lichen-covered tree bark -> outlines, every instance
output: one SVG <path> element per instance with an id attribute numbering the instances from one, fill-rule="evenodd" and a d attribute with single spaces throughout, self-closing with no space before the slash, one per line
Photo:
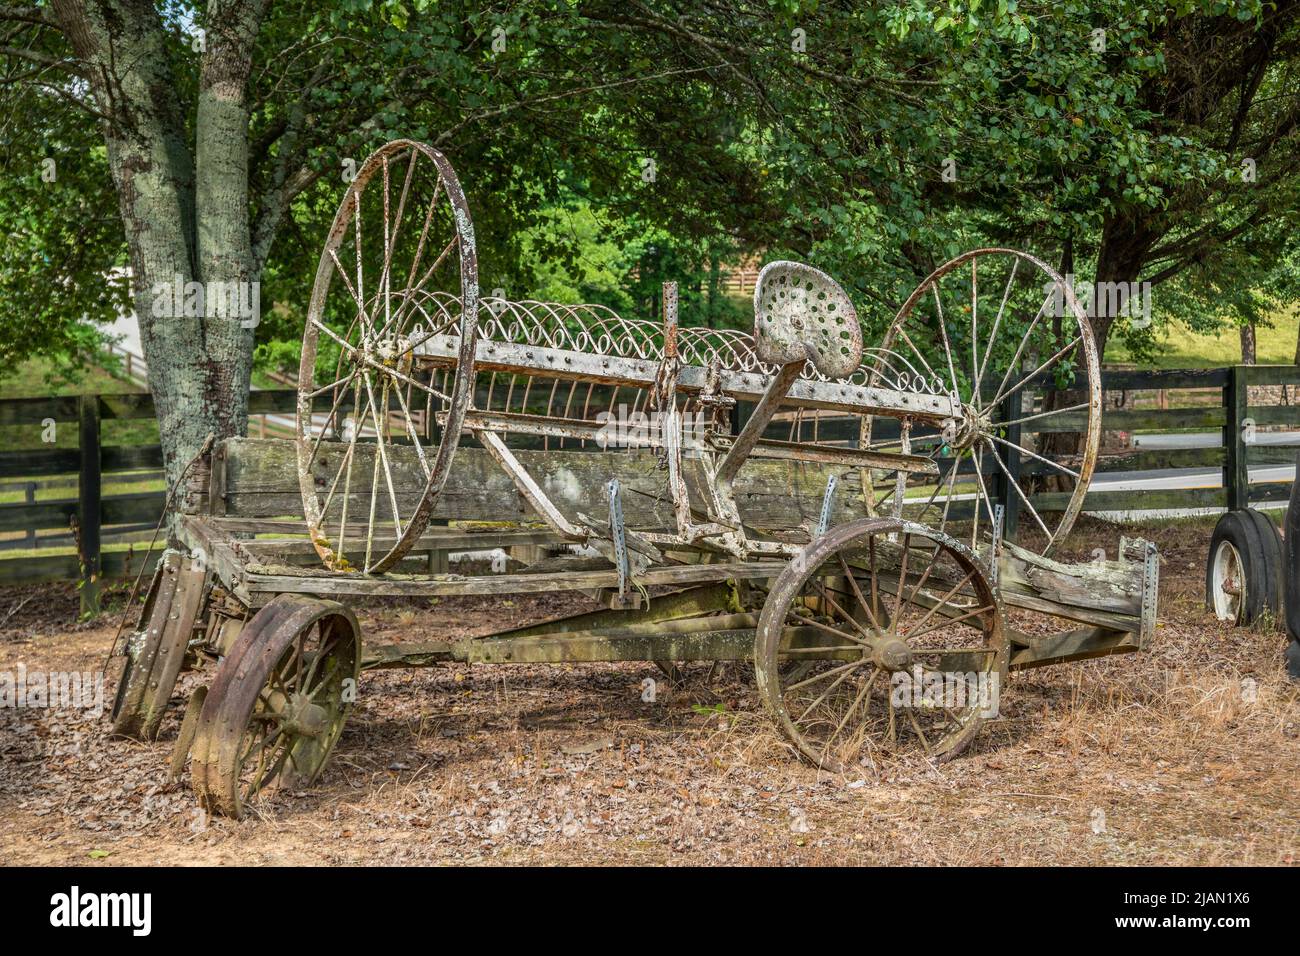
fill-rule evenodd
<path id="1" fill-rule="evenodd" d="M 220 0 L 204 42 L 192 152 L 168 43 L 175 43 L 150 0 L 52 0 L 52 12 L 77 57 L 98 109 L 127 239 L 133 276 L 132 293 L 158 415 L 166 474 L 173 482 L 210 433 L 219 439 L 245 432 L 253 322 L 214 308 L 206 296 L 202 315 L 186 315 L 174 292 L 197 283 L 200 289 L 248 287 L 259 280 L 249 223 L 247 86 L 253 43 L 263 11 L 262 0 Z"/>

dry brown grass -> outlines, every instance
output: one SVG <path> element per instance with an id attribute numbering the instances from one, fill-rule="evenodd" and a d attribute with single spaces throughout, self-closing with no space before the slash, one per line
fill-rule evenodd
<path id="1" fill-rule="evenodd" d="M 1229 628 L 1208 618 L 1200 594 L 1209 523 L 1140 528 L 1159 542 L 1163 558 L 1161 624 L 1150 652 L 1014 674 L 1003 697 L 1003 709 L 962 758 L 936 767 L 921 759 L 893 759 L 845 778 L 822 773 L 800 762 L 760 709 L 748 664 L 686 666 L 681 686 L 662 684 L 655 704 L 640 701 L 641 680 L 661 676 L 652 665 L 457 667 L 371 673 L 329 770 L 311 793 L 274 795 L 244 822 L 198 820 L 186 784 L 168 785 L 164 767 L 179 713 L 170 716 L 159 745 L 109 740 L 101 727 L 47 715 L 0 713 L 0 841 L 12 862 L 89 862 L 90 849 L 108 849 L 112 862 L 316 862 L 331 863 L 476 862 L 573 863 L 1294 864 L 1300 851 L 1300 691 L 1282 672 L 1283 637 L 1274 631 Z M 95 668 L 112 630 L 104 626 L 77 631 L 39 622 L 0 634 L 0 667 Z M 465 600 L 428 607 L 380 606 L 361 612 L 366 632 L 379 641 L 479 632 L 492 612 Z M 1073 544 L 1080 555 L 1118 543 L 1116 529 L 1088 523 Z M 550 598 L 496 611 L 518 617 L 553 613 L 561 606 Z"/>

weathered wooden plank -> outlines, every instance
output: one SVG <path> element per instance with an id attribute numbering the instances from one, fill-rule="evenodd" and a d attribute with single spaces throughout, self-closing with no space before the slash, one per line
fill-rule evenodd
<path id="1" fill-rule="evenodd" d="M 664 528 L 676 526 L 666 478 L 654 454 L 637 450 L 601 452 L 519 450 L 516 456 L 568 519 L 577 521 L 579 511 L 588 512 L 609 479 L 617 476 L 622 487 L 625 518 L 631 526 Z M 227 515 L 243 517 L 302 515 L 295 447 L 288 441 L 233 439 L 220 446 L 225 487 L 216 489 Z M 742 519 L 757 527 L 796 527 L 818 517 L 829 474 L 843 475 L 843 466 L 776 460 L 752 460 L 743 467 L 735 487 Z M 460 448 L 455 456 L 448 481 L 439 499 L 433 517 L 452 520 L 517 521 L 535 517 L 510 478 L 482 449 Z M 398 446 L 389 457 L 398 491 L 398 510 L 408 515 L 418 502 L 424 479 L 413 448 Z M 369 480 L 373 472 L 373 446 L 359 446 L 354 459 L 354 485 L 348 500 L 348 516 L 369 514 Z M 835 522 L 866 516 L 859 481 L 840 481 L 837 486 L 832 515 Z M 317 459 L 318 488 L 331 481 L 347 449 L 340 443 L 323 443 Z M 702 510 L 705 499 L 699 460 L 684 461 L 684 476 L 696 508 Z M 392 519 L 385 486 L 376 510 L 383 521 Z M 340 489 L 331 503 L 330 516 L 340 515 L 344 495 Z"/>
<path id="2" fill-rule="evenodd" d="M 1246 454 L 1248 465 L 1295 465 L 1300 451 L 1300 445 L 1294 444 L 1259 444 L 1251 443 L 1246 446 Z"/>
<path id="3" fill-rule="evenodd" d="M 1245 366 L 1245 372 L 1246 380 L 1249 385 L 1300 385 L 1300 366 L 1292 365 L 1257 365 L 1253 366 Z"/>
<path id="4" fill-rule="evenodd" d="M 1290 499 L 1291 482 L 1264 482 L 1249 485 L 1249 498 L 1252 503 L 1258 503 L 1280 501 L 1286 501 Z"/>
<path id="5" fill-rule="evenodd" d="M 80 457 L 78 449 L 44 448 L 0 453 L 0 477 L 29 477 L 76 473 L 79 467 Z"/>
<path id="6" fill-rule="evenodd" d="M 77 449 L 55 448 L 45 448 L 0 453 L 0 478 L 45 476 L 78 473 L 80 465 L 80 454 Z M 160 468 L 162 464 L 161 447 L 157 445 L 142 446 L 108 446 L 101 449 L 102 471 L 106 473 L 149 468 Z"/>
<path id="7" fill-rule="evenodd" d="M 1246 419 L 1253 422 L 1257 426 L 1286 426 L 1295 427 L 1300 426 L 1300 405 L 1273 405 L 1263 406 L 1249 405 L 1246 410 Z"/>
<path id="8" fill-rule="evenodd" d="M 1051 635 L 1026 647 L 1018 648 L 1013 652 L 1010 663 L 1010 669 L 1015 670 L 1094 658 L 1118 653 L 1135 652 L 1140 649 L 1138 634 L 1125 630 L 1117 630 L 1101 626 L 1095 626 L 1076 629 Z"/>
<path id="9" fill-rule="evenodd" d="M 30 529 L 67 528 L 78 509 L 78 499 L 62 499 L 55 501 L 38 502 L 34 504 L 18 503 L 0 504 L 0 531 L 13 531 Z M 156 521 L 161 514 L 165 496 L 162 492 L 143 492 L 101 498 L 101 524 L 105 526 Z"/>
<path id="10" fill-rule="evenodd" d="M 161 446 L 157 444 L 136 446 L 110 446 L 102 449 L 103 471 L 108 472 L 154 468 L 163 468 L 163 462 Z"/>
<path id="11" fill-rule="evenodd" d="M 83 396 L 79 402 L 79 447 L 80 469 L 78 485 L 77 532 L 76 536 L 82 571 L 80 593 L 82 614 L 98 614 L 99 604 L 100 551 L 101 543 L 101 496 L 100 407 L 96 396 Z"/>
<path id="12" fill-rule="evenodd" d="M 1193 369 L 1103 369 L 1101 375 L 1101 388 L 1106 391 L 1135 391 L 1161 389 L 1172 390 L 1218 388 L 1226 384 L 1229 372 L 1225 367 Z M 1055 380 L 1055 368 L 1039 373 L 1032 384 L 1040 390 L 1050 386 L 1068 389 L 1079 387 L 1080 383 L 1076 378 L 1059 384 Z M 1000 369 L 997 373 L 986 375 L 982 393 L 986 402 L 996 396 L 994 390 L 1002 378 Z"/>
<path id="13" fill-rule="evenodd" d="M 28 584 L 75 580 L 80 576 L 80 562 L 76 554 L 64 554 L 17 558 L 0 559 L 0 585 Z M 140 572 L 142 562 L 147 562 L 147 567 L 152 568 L 153 563 L 162 552 L 163 544 L 158 544 L 155 550 L 147 556 L 143 546 L 132 551 L 109 551 L 101 553 L 100 580 L 114 580 L 133 577 Z"/>
<path id="14" fill-rule="evenodd" d="M 21 398 L 0 400 L 0 426 L 39 425 L 49 417 L 57 422 L 75 422 L 78 418 L 78 396 L 69 395 L 65 396 Z"/>
<path id="15" fill-rule="evenodd" d="M 1058 562 L 1005 542 L 999 557 L 999 584 L 1004 593 L 1015 590 L 1064 607 L 1134 616 L 1141 615 L 1143 567 L 1141 562 L 1102 559 L 1084 563 Z"/>
<path id="16" fill-rule="evenodd" d="M 1176 509 L 1225 507 L 1226 493 L 1223 488 L 1197 488 L 1193 489 L 1167 489 L 1108 491 L 1091 491 L 1086 495 L 1083 510 L 1090 511 L 1169 510 Z M 1034 495 L 1029 498 L 1038 512 L 1062 510 L 1071 498 L 1068 493 L 1053 492 Z"/>
<path id="17" fill-rule="evenodd" d="M 1226 384 L 1228 375 L 1226 367 L 1192 369 L 1158 369 L 1102 370 L 1101 382 L 1103 390 L 1126 390 L 1220 388 Z"/>
<path id="18" fill-rule="evenodd" d="M 422 558 L 430 551 L 449 552 L 480 551 L 528 546 L 563 545 L 565 541 L 549 529 L 541 530 L 512 529 L 456 532 L 445 528 L 429 529 L 440 533 L 427 533 L 418 540 L 409 553 L 409 559 Z M 305 535 L 307 528 L 299 521 L 283 530 L 303 537 L 281 540 L 248 540 L 240 542 L 240 549 L 254 562 L 262 564 L 288 563 L 320 566 L 320 560 L 313 544 Z M 391 538 L 376 538 L 375 547 L 391 548 L 396 540 Z M 358 528 L 355 535 L 364 535 L 364 529 Z"/>
<path id="19" fill-rule="evenodd" d="M 515 574 L 469 577 L 458 575 L 386 575 L 340 574 L 326 571 L 310 574 L 301 569 L 248 565 L 242 578 L 254 605 L 259 605 L 279 593 L 303 593 L 329 597 L 362 596 L 406 596 L 493 595 L 600 589 L 618 586 L 618 571 L 580 571 L 546 574 Z M 773 577 L 783 569 L 785 562 L 760 561 L 710 564 L 690 564 L 651 568 L 636 577 L 636 582 L 646 587 L 698 584 L 730 579 L 753 580 Z"/>
<path id="20" fill-rule="evenodd" d="M 1101 429 L 1126 431 L 1145 430 L 1158 431 L 1182 428 L 1206 429 L 1223 427 L 1227 419 L 1224 407 L 1206 406 L 1190 408 L 1122 410 L 1104 411 Z M 1087 420 L 1086 414 L 1082 412 L 1068 412 L 1024 424 L 1025 432 L 1043 433 L 1054 432 L 1077 432 L 1085 427 Z"/>
<path id="21" fill-rule="evenodd" d="M 1141 449 L 1121 455 L 1099 456 L 1095 475 L 1133 471 L 1222 466 L 1226 451 L 1221 447 L 1170 449 Z M 1035 467 L 1026 467 L 1025 471 L 1032 474 L 1049 473 L 1055 471 L 1042 463 L 1031 462 Z"/>

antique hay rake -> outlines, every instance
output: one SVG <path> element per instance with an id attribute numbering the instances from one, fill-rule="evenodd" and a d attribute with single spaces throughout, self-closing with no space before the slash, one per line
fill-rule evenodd
<path id="1" fill-rule="evenodd" d="M 1062 278 L 1032 255 L 1003 249 L 975 250 L 936 269 L 906 301 L 878 347 L 865 347 L 853 302 L 827 274 L 784 260 L 764 267 L 755 292 L 755 333 L 678 327 L 674 286 L 665 286 L 662 324 L 621 317 L 609 309 L 480 297 L 473 228 L 466 199 L 447 159 L 423 144 L 397 140 L 370 156 L 345 194 L 321 257 L 303 336 L 296 441 L 230 439 L 217 445 L 193 478 L 181 520 L 185 548 L 161 562 L 138 631 L 129 642 L 113 716 L 117 731 L 153 737 L 181 667 L 209 666 L 213 679 L 192 696 L 174 753 L 177 772 L 190 753 L 192 786 L 206 807 L 236 816 L 261 791 L 314 781 L 340 735 L 362 669 L 447 663 L 752 661 L 761 697 L 797 752 L 833 772 L 909 749 L 939 761 L 962 752 L 992 709 L 982 690 L 1001 686 L 1009 670 L 1140 649 L 1154 629 L 1157 557 L 1146 542 L 1122 542 L 1116 559 L 1069 565 L 1054 558 L 1082 506 L 1100 440 L 1099 369 L 1086 318 Z M 572 590 L 598 599 L 602 608 L 465 640 L 365 645 L 347 600 L 377 596 L 498 595 Z M 513 565 L 503 574 L 450 574 L 436 566 L 448 552 L 509 549 Z M 1020 487 L 1021 471 L 1066 484 L 1040 512 Z M 1005 539 L 1000 502 L 1015 494 L 1029 517 L 1018 545 Z M 1067 452 L 1043 442 L 1050 422 L 1077 439 Z M 973 693 L 955 698 L 902 692 L 937 685 Z M 1055 385 L 1038 411 L 1029 397 L 1042 384 Z"/>

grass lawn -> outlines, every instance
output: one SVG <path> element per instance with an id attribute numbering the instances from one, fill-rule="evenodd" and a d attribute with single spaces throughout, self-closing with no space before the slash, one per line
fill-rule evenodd
<path id="1" fill-rule="evenodd" d="M 88 367 L 68 377 L 59 375 L 50 361 L 38 358 L 26 361 L 9 373 L 0 376 L 0 399 L 35 397 L 57 395 L 106 394 L 138 392 L 140 388 L 133 383 L 115 377 L 100 368 Z M 101 441 L 104 446 L 129 446 L 155 444 L 159 441 L 157 421 L 153 419 L 126 420 L 106 419 L 101 422 Z M 42 426 L 38 424 L 0 427 L 0 450 L 19 450 L 51 447 L 42 442 Z M 77 422 L 56 422 L 54 447 L 78 448 Z"/>
<path id="2" fill-rule="evenodd" d="M 139 387 L 128 381 L 120 379 L 97 367 L 89 367 L 66 376 L 59 374 L 51 361 L 41 358 L 32 358 L 18 365 L 12 372 L 0 373 L 0 399 L 53 395 L 79 394 L 103 394 L 139 391 Z"/>
<path id="3" fill-rule="evenodd" d="M 1173 320 L 1157 333 L 1158 344 L 1151 365 L 1157 368 L 1188 368 L 1217 367 L 1239 364 L 1241 358 L 1240 339 L 1237 327 L 1226 328 L 1214 334 L 1197 334 L 1180 321 Z M 1294 365 L 1300 309 L 1294 309 L 1290 312 L 1274 315 L 1272 327 L 1257 328 L 1257 360 L 1259 364 Z M 1108 345 L 1104 359 L 1108 362 L 1130 362 L 1131 358 L 1123 343 L 1112 338 Z"/>

